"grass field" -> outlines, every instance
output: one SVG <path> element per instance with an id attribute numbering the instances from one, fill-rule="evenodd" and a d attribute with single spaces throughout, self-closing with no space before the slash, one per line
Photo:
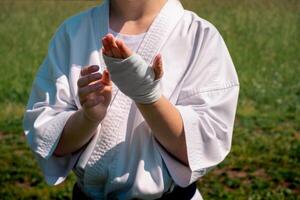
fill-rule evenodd
<path id="1" fill-rule="evenodd" d="M 241 91 L 234 133 L 232 151 L 224 162 L 200 180 L 198 185 L 204 199 L 249 199 L 253 200 L 268 199 L 272 200 L 289 199 L 300 199 L 300 64 L 300 1 L 296 0 L 184 0 L 184 5 L 215 25 L 224 37 L 237 69 L 241 85 Z M 72 174 L 65 183 L 57 187 L 49 187 L 45 183 L 34 159 L 26 143 L 21 124 L 24 110 L 29 94 L 33 78 L 46 53 L 48 42 L 58 26 L 65 18 L 100 2 L 94 1 L 27 1 L 1 0 L 0 5 L 0 152 L 0 199 L 70 199 L 72 187 L 76 177 Z"/>

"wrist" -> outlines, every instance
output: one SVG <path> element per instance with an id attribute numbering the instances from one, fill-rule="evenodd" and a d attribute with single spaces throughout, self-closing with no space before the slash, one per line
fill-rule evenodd
<path id="1" fill-rule="evenodd" d="M 148 108 L 152 107 L 152 108 L 157 106 L 163 99 L 163 95 L 162 95 L 154 101 L 152 101 L 148 103 L 141 102 L 135 101 L 135 104 L 139 107 L 148 107 Z"/>
<path id="2" fill-rule="evenodd" d="M 106 114 L 106 110 L 101 116 L 97 118 L 93 118 L 89 116 L 86 112 L 83 111 L 85 110 L 81 110 L 81 114 L 84 121 L 89 124 L 93 125 L 97 125 L 102 121 Z"/>

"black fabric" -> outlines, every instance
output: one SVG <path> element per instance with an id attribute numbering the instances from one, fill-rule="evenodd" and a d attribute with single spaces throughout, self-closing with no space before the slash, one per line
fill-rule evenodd
<path id="1" fill-rule="evenodd" d="M 79 187 L 77 184 L 78 183 L 75 183 L 73 189 L 72 196 L 72 200 L 93 200 L 87 196 Z"/>
<path id="2" fill-rule="evenodd" d="M 177 185 L 171 193 L 166 193 L 160 198 L 155 200 L 177 200 L 175 199 L 182 200 L 191 200 L 194 195 L 197 189 L 196 183 L 194 183 L 189 186 L 185 188 L 182 188 L 178 186 Z M 73 188 L 72 200 L 92 200 L 92 199 L 85 195 L 85 194 L 78 186 L 76 182 Z"/>
<path id="3" fill-rule="evenodd" d="M 166 193 L 160 198 L 156 200 L 177 200 L 175 199 L 182 200 L 188 200 L 192 199 L 196 192 L 197 188 L 196 183 L 194 183 L 185 188 L 182 188 L 178 186 L 177 185 L 171 193 Z"/>

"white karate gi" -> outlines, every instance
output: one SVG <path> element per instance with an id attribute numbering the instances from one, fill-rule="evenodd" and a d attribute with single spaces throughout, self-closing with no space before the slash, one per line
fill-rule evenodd
<path id="1" fill-rule="evenodd" d="M 239 88 L 238 78 L 224 41 L 214 26 L 202 19 L 192 12 L 184 10 L 178 0 L 169 0 L 154 21 L 145 36 L 137 52 L 150 64 L 156 54 L 161 53 L 164 64 L 164 75 L 162 79 L 162 85 L 163 95 L 169 99 L 171 103 L 175 105 L 183 119 L 187 148 L 189 167 L 183 165 L 161 147 L 154 138 L 149 128 L 132 100 L 113 87 L 113 99 L 106 116 L 99 126 L 97 133 L 86 148 L 74 154 L 63 157 L 55 157 L 53 153 L 56 147 L 65 124 L 69 117 L 81 107 L 77 93 L 77 82 L 82 67 L 88 65 L 99 65 L 101 73 L 105 67 L 101 51 L 101 39 L 108 31 L 108 2 L 79 14 L 67 20 L 61 25 L 50 43 L 48 53 L 36 76 L 24 119 L 24 125 L 25 133 L 31 148 L 42 170 L 48 184 L 53 185 L 61 183 L 72 169 L 78 177 L 79 185 L 87 194 L 96 199 L 130 199 L 134 198 L 145 199 L 153 199 L 158 198 L 165 192 L 169 191 L 173 184 L 185 187 L 194 182 L 206 173 L 208 169 L 220 163 L 230 151 L 234 119 L 236 110 Z M 200 198 L 196 193 L 195 199 Z"/>

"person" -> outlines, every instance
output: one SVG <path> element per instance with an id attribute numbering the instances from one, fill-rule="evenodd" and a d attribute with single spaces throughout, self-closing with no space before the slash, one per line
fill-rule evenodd
<path id="1" fill-rule="evenodd" d="M 50 43 L 48 53 L 35 78 L 24 118 L 24 129 L 29 144 L 49 185 L 57 185 L 64 181 L 71 170 L 76 174 L 77 180 L 73 190 L 73 199 L 202 199 L 195 182 L 223 160 L 230 151 L 234 121 L 239 91 L 239 82 L 233 63 L 223 40 L 216 28 L 210 23 L 190 11 L 184 9 L 179 0 L 105 0 L 102 4 L 67 19 L 58 29 Z"/>

